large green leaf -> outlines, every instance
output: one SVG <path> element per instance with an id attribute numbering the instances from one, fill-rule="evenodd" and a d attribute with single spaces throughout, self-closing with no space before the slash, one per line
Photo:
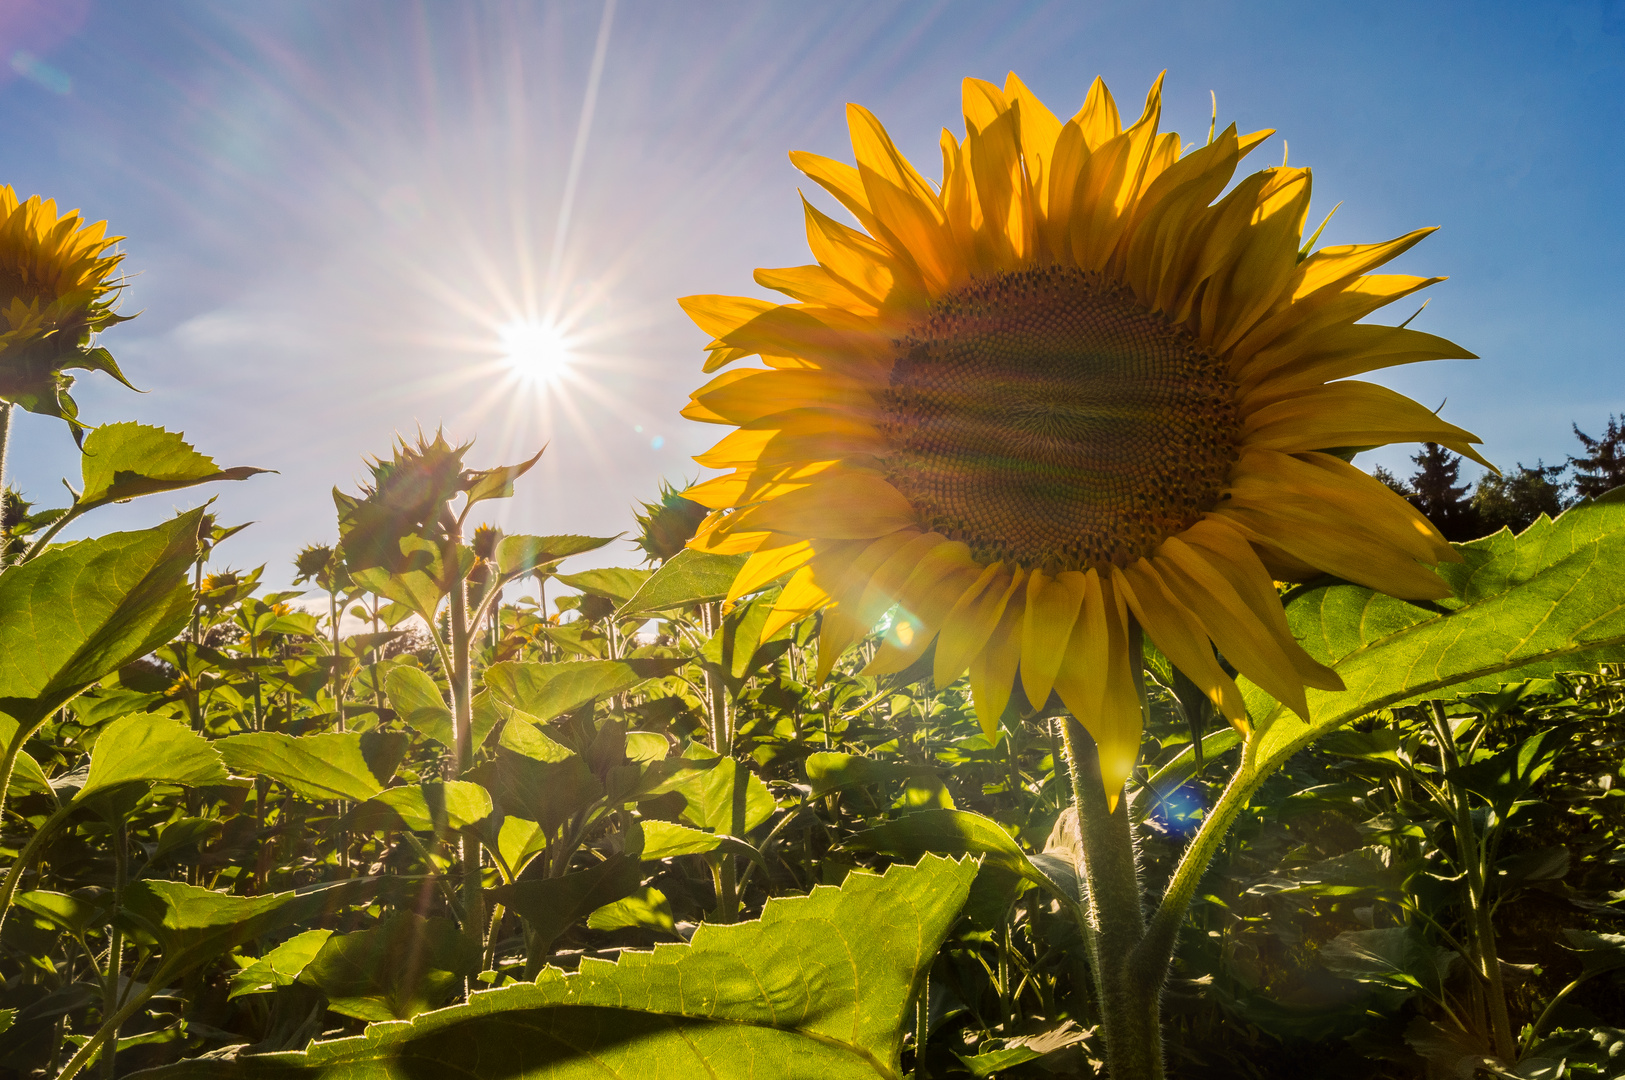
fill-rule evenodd
<path id="1" fill-rule="evenodd" d="M 618 617 L 648 614 L 724 599 L 749 555 L 716 555 L 685 548 L 662 565 L 617 612 Z"/>
<path id="2" fill-rule="evenodd" d="M 1501 683 L 1625 658 L 1625 558 L 1625 498 L 1608 497 L 1579 505 L 1555 520 L 1542 518 L 1517 537 L 1505 531 L 1458 547 L 1465 561 L 1439 568 L 1457 595 L 1437 603 L 1409 603 L 1348 583 L 1301 589 L 1288 600 L 1287 615 L 1293 632 L 1313 657 L 1334 666 L 1348 688 L 1343 692 L 1307 691 L 1312 722 L 1295 716 L 1252 686 L 1247 687 L 1248 711 L 1259 731 L 1248 747 L 1248 767 L 1263 776 L 1316 737 L 1374 710 L 1430 698 L 1496 689 Z"/>
<path id="3" fill-rule="evenodd" d="M 503 538 L 497 545 L 496 556 L 499 573 L 505 577 L 519 575 L 541 566 L 556 562 L 568 556 L 594 550 L 611 542 L 617 537 L 594 537 L 574 535 L 544 536 L 515 535 Z"/>
<path id="4" fill-rule="evenodd" d="M 384 811 L 391 825 L 415 831 L 432 831 L 444 833 L 469 827 L 489 816 L 493 809 L 492 796 L 478 784 L 465 781 L 435 782 L 390 788 L 355 808 L 354 820 L 363 827 L 375 827 L 379 824 L 369 811 Z"/>
<path id="5" fill-rule="evenodd" d="M 644 569 L 614 567 L 593 569 L 556 577 L 558 581 L 585 594 L 599 596 L 613 601 L 618 605 L 626 603 L 655 572 Z"/>
<path id="6" fill-rule="evenodd" d="M 496 806 L 505 814 L 515 815 L 539 823 L 546 836 L 552 836 L 569 818 L 597 802 L 604 793 L 603 784 L 593 775 L 584 758 L 572 753 L 555 761 L 543 761 L 500 745 L 492 757 L 467 773 L 468 778 L 488 791 Z"/>
<path id="7" fill-rule="evenodd" d="M 95 745 L 86 782 L 72 800 L 77 803 L 118 786 L 136 782 L 161 782 L 192 786 L 223 783 L 228 779 L 221 757 L 212 744 L 175 719 L 147 714 L 137 714 L 114 721 L 102 731 Z"/>
<path id="8" fill-rule="evenodd" d="M 231 736 L 214 743 L 229 767 L 240 773 L 265 776 L 283 783 L 300 795 L 313 800 L 336 799 L 364 801 L 378 794 L 390 780 L 409 743 L 405 733 L 328 733 L 298 737 L 272 731 Z"/>
<path id="9" fill-rule="evenodd" d="M 845 841 L 845 846 L 859 850 L 887 852 L 911 859 L 923 852 L 982 855 L 984 861 L 1045 888 L 1068 905 L 1076 905 L 1080 895 L 1075 859 L 1059 851 L 1029 855 L 1001 825 L 989 818 L 970 812 L 951 809 L 930 809 L 913 812 L 859 833 Z"/>
<path id="10" fill-rule="evenodd" d="M 746 767 L 732 758 L 717 757 L 699 747 L 690 747 L 689 758 L 671 761 L 671 767 L 691 763 L 690 767 L 677 769 L 674 774 L 647 789 L 650 795 L 677 793 L 685 800 L 680 816 L 697 829 L 741 837 L 765 822 L 774 812 L 775 802 L 764 782 Z"/>
<path id="11" fill-rule="evenodd" d="M 181 435 L 157 427 L 131 422 L 102 425 L 85 438 L 81 462 L 84 488 L 76 501 L 74 513 L 148 494 L 171 491 L 216 481 L 239 481 L 270 470 L 248 467 L 219 469 L 213 459 L 194 450 Z"/>
<path id="12" fill-rule="evenodd" d="M 520 710 L 539 721 L 547 721 L 599 698 L 626 691 L 649 679 L 666 676 L 683 664 L 682 660 L 654 659 L 630 659 L 535 663 L 505 662 L 491 665 L 485 672 L 485 683 L 497 700 Z"/>
<path id="13" fill-rule="evenodd" d="M 299 934 L 264 954 L 258 961 L 232 975 L 229 986 L 228 1000 L 241 996 L 272 992 L 281 987 L 291 985 L 309 963 L 321 950 L 333 931 L 325 929 L 314 929 Z"/>
<path id="14" fill-rule="evenodd" d="M 642 884 L 642 871 L 638 860 L 622 854 L 614 854 L 586 869 L 558 877 L 521 880 L 489 890 L 491 898 L 518 913 L 528 924 L 535 941 L 534 951 L 545 957 L 554 941 L 573 923 L 595 910 L 630 894 Z"/>
<path id="15" fill-rule="evenodd" d="M 422 670 L 411 666 L 402 665 L 390 669 L 385 681 L 390 706 L 408 727 L 423 734 L 448 747 L 455 745 L 453 712 L 445 702 L 442 692 L 432 677 Z"/>
<path id="16" fill-rule="evenodd" d="M 333 1080 L 401 1080 L 469 1073 L 512 1080 L 687 1080 L 692 1077 L 857 1080 L 901 1078 L 900 1050 L 920 982 L 960 910 L 977 870 L 975 863 L 927 856 L 916 866 L 894 866 L 882 876 L 852 872 L 841 887 L 819 887 L 806 897 L 769 899 L 758 921 L 730 925 L 702 924 L 690 944 L 670 944 L 648 952 L 624 952 L 617 964 L 585 958 L 575 974 L 546 968 L 536 982 L 475 994 L 467 1004 L 419 1016 L 406 1024 L 373 1025 L 363 1036 L 314 1045 L 305 1052 L 241 1057 L 234 1062 L 191 1060 L 148 1074 L 155 1077 L 286 1078 L 321 1077 Z"/>
<path id="17" fill-rule="evenodd" d="M 235 896 L 169 880 L 139 880 L 125 887 L 118 921 L 151 937 L 160 946 L 162 960 L 152 983 L 159 985 L 186 970 L 225 956 L 232 948 L 283 927 L 315 920 L 354 900 L 367 900 L 377 889 L 377 879 L 355 878 L 293 891 L 253 897 Z"/>
<path id="18" fill-rule="evenodd" d="M 450 919 L 424 918 L 410 912 L 394 912 L 370 930 L 328 937 L 320 950 L 300 972 L 298 981 L 318 987 L 328 997 L 328 1007 L 334 1012 L 368 1021 L 405 1019 L 443 1003 L 464 977 L 477 971 L 480 959 L 478 950 Z"/>
<path id="19" fill-rule="evenodd" d="M 198 508 L 150 530 L 112 534 L 61 546 L 0 575 L 0 711 L 30 730 L 89 685 L 169 640 L 183 628 L 192 608 L 188 572 L 198 552 L 197 537 L 203 511 Z"/>

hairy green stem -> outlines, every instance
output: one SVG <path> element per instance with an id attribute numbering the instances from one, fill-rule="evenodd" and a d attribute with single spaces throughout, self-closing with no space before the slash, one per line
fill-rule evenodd
<path id="1" fill-rule="evenodd" d="M 1470 918 L 1478 966 L 1485 982 L 1485 995 L 1496 1053 L 1506 1062 L 1516 1060 L 1516 1042 L 1512 1030 L 1490 909 L 1486 901 L 1485 870 L 1466 792 L 1449 780 L 1449 773 L 1460 764 L 1448 721 L 1439 702 L 1429 702 L 1429 716 L 1439 746 L 1445 786 L 1454 815 L 1453 823 L 1458 852 L 1466 877 Z"/>
<path id="2" fill-rule="evenodd" d="M 1074 717 L 1065 717 L 1064 742 L 1073 778 L 1073 791 L 1088 890 L 1086 934 L 1094 939 L 1091 955 L 1097 1003 L 1105 1036 L 1108 1072 L 1112 1080 L 1160 1080 L 1164 1077 L 1160 1022 L 1160 995 L 1167 968 L 1136 964 L 1137 950 L 1146 933 L 1135 847 L 1127 799 L 1119 791 L 1115 808 L 1109 807 L 1095 744 Z"/>
<path id="3" fill-rule="evenodd" d="M 122 1022 L 118 1004 L 124 945 L 122 930 L 115 920 L 111 928 L 108 967 L 103 996 L 103 1015 L 113 1015 L 105 1043 L 105 1053 L 102 1059 L 104 1078 L 114 1080 L 115 1075 L 118 1034 Z M 128 876 L 128 840 L 125 822 L 120 820 L 112 826 L 115 861 L 115 885 L 114 896 L 115 912 L 121 907 Z"/>
<path id="4" fill-rule="evenodd" d="M 12 410 L 14 406 L 9 402 L 0 403 L 0 498 L 6 490 L 6 478 Z M 8 562 L 7 542 L 0 537 L 0 572 L 4 571 Z"/>
<path id="5" fill-rule="evenodd" d="M 73 807 L 61 806 L 36 831 L 12 865 L 0 887 L 0 929 L 2 929 L 23 875 L 61 823 L 68 815 Z"/>
<path id="6" fill-rule="evenodd" d="M 69 1061 L 54 1080 L 70 1080 L 88 1064 L 96 1058 L 97 1054 L 106 1042 L 112 1037 L 116 1049 L 116 1033 L 122 1025 L 152 998 L 164 984 L 154 979 L 143 992 L 135 994 L 109 1018 Z"/>

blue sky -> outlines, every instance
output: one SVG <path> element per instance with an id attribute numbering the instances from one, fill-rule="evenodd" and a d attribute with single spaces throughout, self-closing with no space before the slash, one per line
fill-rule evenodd
<path id="1" fill-rule="evenodd" d="M 696 291 L 755 293 L 751 269 L 807 262 L 790 148 L 849 158 L 843 104 L 868 105 L 927 175 L 936 172 L 938 129 L 959 130 L 959 79 L 1017 73 L 1060 114 L 1072 112 L 1098 73 L 1132 113 L 1158 70 L 1168 69 L 1163 128 L 1200 139 L 1216 93 L 1221 123 L 1279 131 L 1252 159 L 1313 166 L 1316 219 L 1342 201 L 1323 242 L 1374 241 L 1432 224 L 1442 230 L 1403 258 L 1399 270 L 1451 276 L 1413 325 L 1457 340 L 1483 358 L 1392 373 L 1385 380 L 1479 434 L 1497 463 L 1559 461 L 1574 448 L 1569 422 L 1594 432 L 1625 406 L 1624 341 L 1625 2 L 1567 3 L 771 3 L 619 1 L 608 24 L 589 124 L 582 120 L 605 14 L 602 0 L 454 4 L 385 0 L 260 4 L 0 0 L 0 181 L 80 208 L 124 236 L 133 278 L 124 309 L 143 313 L 104 338 L 144 396 L 92 375 L 75 393 L 90 423 L 136 419 L 181 430 L 218 461 L 280 470 L 216 492 L 224 521 L 255 520 L 219 557 L 285 582 L 298 546 L 334 537 L 331 487 L 354 488 L 365 457 L 420 426 L 478 440 L 470 461 L 490 465 L 549 450 L 498 519 L 509 531 L 618 533 L 662 477 L 680 481 L 718 431 L 676 417 L 699 373 L 701 334 L 674 301 Z M 569 378 L 550 388 L 517 381 L 498 359 L 503 324 L 552 313 L 569 322 L 575 355 Z M 24 415 L 14 430 L 15 477 L 42 502 L 79 468 L 62 425 Z M 92 530 L 152 523 L 170 508 L 154 498 L 92 517 Z M 1369 456 L 1406 472 L 1405 449 Z"/>

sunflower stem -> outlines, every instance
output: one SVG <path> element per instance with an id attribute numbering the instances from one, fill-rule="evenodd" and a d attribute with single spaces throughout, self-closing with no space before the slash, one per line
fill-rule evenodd
<path id="1" fill-rule="evenodd" d="M 10 402 L 0 402 L 0 499 L 6 490 L 6 478 L 10 431 L 13 406 Z M 5 570 L 8 560 L 8 543 L 0 538 L 0 571 Z"/>
<path id="2" fill-rule="evenodd" d="M 1110 1080 L 1161 1080 L 1164 1076 L 1160 1024 L 1160 994 L 1167 967 L 1153 968 L 1134 962 L 1146 931 L 1134 839 L 1127 798 L 1120 791 L 1114 808 L 1109 807 L 1095 743 L 1074 717 L 1064 717 L 1063 740 L 1072 778 L 1087 887 L 1084 934 L 1089 942 L 1097 1004 L 1105 1037 Z"/>
<path id="3" fill-rule="evenodd" d="M 1453 805 L 1454 817 L 1453 825 L 1459 858 L 1464 869 L 1477 964 L 1486 984 L 1485 994 L 1496 1052 L 1506 1062 L 1515 1060 L 1517 1050 L 1508 1010 L 1505 989 L 1501 974 L 1491 909 L 1486 898 L 1485 869 L 1481 846 L 1465 789 L 1449 780 L 1451 772 L 1461 764 L 1453 734 L 1440 702 L 1430 701 L 1429 717 L 1439 748 L 1445 789 Z"/>

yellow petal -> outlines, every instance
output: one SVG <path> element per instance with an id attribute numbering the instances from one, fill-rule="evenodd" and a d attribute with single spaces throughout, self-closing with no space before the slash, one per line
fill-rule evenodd
<path id="1" fill-rule="evenodd" d="M 1054 687 L 1068 710 L 1092 733 L 1099 728 L 1105 698 L 1112 639 L 1107 623 L 1107 604 L 1098 572 L 1091 568 L 1084 573 L 1084 593 L 1077 619 L 1068 638 L 1065 655 L 1056 677 Z"/>
<path id="2" fill-rule="evenodd" d="M 683 297 L 677 302 L 699 327 L 714 338 L 720 338 L 746 324 L 758 316 L 778 306 L 772 302 L 753 298 L 709 294 Z"/>
<path id="3" fill-rule="evenodd" d="M 802 566 L 786 583 L 762 628 L 761 639 L 766 642 L 785 627 L 810 616 L 830 604 L 833 599 L 817 585 L 812 566 Z"/>
<path id="4" fill-rule="evenodd" d="M 872 626 L 901 597 L 903 586 L 920 566 L 929 559 L 934 549 L 950 544 L 940 533 L 930 532 L 920 534 L 898 548 L 869 574 L 865 583 L 853 576 L 854 585 L 861 585 L 862 589 L 855 614 L 865 625 Z"/>
<path id="5" fill-rule="evenodd" d="M 1020 143 L 1033 203 L 1040 215 L 1046 210 L 1049 185 L 1049 164 L 1062 128 L 1061 121 L 1025 85 L 1013 72 L 1009 72 L 1003 90 L 1005 99 L 1010 102 L 1018 113 L 1020 122 Z"/>
<path id="6" fill-rule="evenodd" d="M 1019 589 L 1012 588 L 1010 597 L 997 627 L 990 637 L 986 646 L 970 660 L 970 682 L 974 709 L 982 731 L 990 743 L 996 740 L 1001 719 L 1013 690 L 1020 658 L 1024 597 Z"/>
<path id="7" fill-rule="evenodd" d="M 837 606 L 825 611 L 820 631 L 817 680 L 821 684 L 841 654 L 855 642 L 867 634 L 874 620 L 863 622 L 858 617 L 859 597 L 871 574 L 888 560 L 899 548 L 916 541 L 922 534 L 912 530 L 904 530 L 869 543 L 848 567 L 838 569 L 825 588 L 835 599 Z"/>
<path id="8" fill-rule="evenodd" d="M 1163 543 L 1154 562 L 1161 578 L 1176 600 L 1195 616 L 1210 639 L 1216 643 L 1221 653 L 1238 671 L 1302 717 L 1309 718 L 1304 686 L 1286 650 L 1299 648 L 1293 639 L 1279 640 L 1264 623 L 1260 622 L 1220 573 L 1191 548 L 1172 537 Z"/>
<path id="9" fill-rule="evenodd" d="M 1113 567 L 1113 580 L 1144 631 L 1173 664 L 1186 674 L 1232 724 L 1245 723 L 1245 708 L 1238 688 L 1218 664 L 1205 632 L 1187 610 L 1170 592 L 1151 562 L 1143 558 L 1121 570 Z"/>
<path id="10" fill-rule="evenodd" d="M 964 648 L 965 628 L 970 616 L 1003 572 L 1003 564 L 996 562 L 980 569 L 974 581 L 960 592 L 942 623 L 933 662 L 933 681 L 940 687 L 949 685 L 963 672 L 968 663 L 971 652 L 985 642 L 985 638 L 970 649 Z M 959 627 L 956 639 L 950 643 L 950 634 L 954 633 Z M 951 647 L 956 651 L 951 655 L 948 651 Z"/>
<path id="11" fill-rule="evenodd" d="M 913 508 L 897 490 L 879 476 L 853 470 L 833 479 L 821 479 L 748 510 L 753 528 L 786 533 L 797 536 L 833 539 L 856 539 L 884 536 L 913 524 L 915 519 Z"/>
<path id="12" fill-rule="evenodd" d="M 691 397 L 703 408 L 733 424 L 741 425 L 788 410 L 803 408 L 846 409 L 862 414 L 871 414 L 876 411 L 873 393 L 864 383 L 829 372 L 818 370 L 781 371 L 754 368 L 729 371 L 695 392 Z"/>
<path id="13" fill-rule="evenodd" d="M 1122 132 L 1118 110 L 1111 94 L 1101 78 L 1097 77 L 1092 83 L 1084 104 L 1071 120 L 1078 125 L 1084 139 L 1085 147 L 1092 152 Z"/>
<path id="14" fill-rule="evenodd" d="M 1011 598 L 1022 583 L 1024 571 L 1017 567 L 1012 574 L 1000 562 L 984 569 L 976 584 L 962 593 L 946 618 L 940 633 L 934 661 L 934 681 L 938 687 L 948 686 L 963 673 L 976 655 L 984 649 L 998 625 Z"/>
<path id="15" fill-rule="evenodd" d="M 897 305 L 903 307 L 916 307 L 926 301 L 925 287 L 913 265 L 907 259 L 901 259 L 879 242 L 827 216 L 803 200 L 807 236 L 810 250 L 821 265 L 851 290 L 878 306 Z"/>
<path id="16" fill-rule="evenodd" d="M 946 217 L 935 192 L 896 148 L 876 117 L 860 106 L 849 104 L 847 110 L 848 125 L 859 173 L 873 213 L 885 233 L 877 238 L 889 243 L 898 254 L 907 254 L 920 272 L 932 296 L 941 295 L 963 278 L 963 266 L 946 225 Z"/>
<path id="17" fill-rule="evenodd" d="M 936 637 L 946 618 L 960 597 L 976 585 L 982 569 L 970 555 L 968 547 L 959 541 L 939 544 L 921 558 L 918 565 L 899 590 L 898 617 L 892 632 L 886 635 L 872 662 L 864 670 L 865 675 L 890 674 L 903 671 L 918 659 Z M 898 631 L 905 626 L 909 628 L 906 641 Z"/>
<path id="18" fill-rule="evenodd" d="M 1362 534 L 1317 522 L 1300 520 L 1285 521 L 1274 515 L 1250 508 L 1222 508 L 1213 514 L 1237 529 L 1255 544 L 1273 546 L 1304 565 L 1397 597 L 1410 600 L 1441 599 L 1452 594 L 1448 586 L 1426 567 L 1386 546 L 1373 544 Z"/>
<path id="19" fill-rule="evenodd" d="M 1401 327 L 1366 324 L 1338 324 L 1297 340 L 1285 350 L 1271 351 L 1273 366 L 1265 367 L 1260 356 L 1248 364 L 1241 388 L 1242 395 L 1261 404 L 1319 385 L 1380 369 L 1439 359 L 1476 359 L 1477 355 L 1442 337 Z"/>
<path id="20" fill-rule="evenodd" d="M 1293 397 L 1246 413 L 1243 425 L 1245 446 L 1291 453 L 1341 447 L 1381 445 L 1397 442 L 1432 442 L 1441 444 L 1493 470 L 1493 466 L 1472 445 L 1481 441 L 1467 431 L 1442 420 L 1424 406 L 1384 386 L 1356 381 L 1344 381 L 1303 391 Z"/>
<path id="21" fill-rule="evenodd" d="M 845 282 L 837 278 L 825 267 L 819 264 L 773 269 L 760 268 L 753 273 L 755 281 L 764 287 L 785 293 L 797 301 L 842 307 L 860 314 L 878 314 L 878 304 L 854 292 Z"/>
<path id="22" fill-rule="evenodd" d="M 1255 618 L 1266 626 L 1277 640 L 1295 642 L 1270 573 L 1253 548 L 1243 536 L 1215 516 L 1198 522 L 1181 534 L 1180 540 L 1200 552 L 1206 562 L 1226 580 Z M 1300 680 L 1306 685 L 1328 690 L 1342 689 L 1341 679 L 1307 654 L 1301 647 L 1285 650 Z"/>
<path id="23" fill-rule="evenodd" d="M 764 587 L 774 580 L 802 567 L 814 556 L 812 542 L 775 534 L 755 550 L 735 579 L 724 602 L 731 604 L 739 599 Z"/>
<path id="24" fill-rule="evenodd" d="M 1077 571 L 1065 571 L 1054 577 L 1050 577 L 1036 569 L 1028 579 L 1022 636 L 1020 672 L 1024 691 L 1035 709 L 1044 708 L 1062 664 L 1070 637 L 1086 591 L 1085 576 Z"/>

